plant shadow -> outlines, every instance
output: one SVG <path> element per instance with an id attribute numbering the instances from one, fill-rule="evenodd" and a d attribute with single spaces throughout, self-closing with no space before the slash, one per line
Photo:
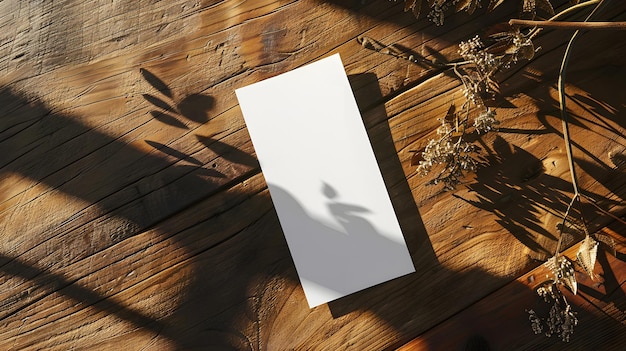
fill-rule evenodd
<path id="1" fill-rule="evenodd" d="M 543 260 L 549 258 L 561 231 L 560 225 L 562 218 L 571 200 L 571 183 L 546 173 L 543 161 L 518 146 L 510 144 L 501 136 L 497 136 L 491 145 L 482 145 L 488 153 L 485 164 L 477 169 L 475 182 L 467 186 L 467 194 L 462 196 L 457 193 L 452 195 L 483 210 L 491 212 L 497 217 L 496 222 L 517 238 L 520 242 L 533 251 L 535 259 Z M 563 246 L 568 246 L 583 238 L 583 231 L 575 227 L 564 231 L 566 238 Z M 569 220 L 580 226 L 580 214 L 575 207 L 570 213 Z M 596 214 L 596 208 L 586 203 L 582 208 L 585 215 Z M 588 194 L 596 198 L 598 194 Z"/>

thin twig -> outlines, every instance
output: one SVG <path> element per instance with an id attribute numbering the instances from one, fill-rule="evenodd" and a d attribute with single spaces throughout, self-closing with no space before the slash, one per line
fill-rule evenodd
<path id="1" fill-rule="evenodd" d="M 568 113 L 566 107 L 565 84 L 566 71 L 569 61 L 573 46 L 581 31 L 577 29 L 570 39 L 565 50 L 558 77 L 558 90 L 560 111 L 562 124 L 565 147 L 568 160 L 568 164 L 572 180 L 572 184 L 574 193 L 563 220 L 562 230 L 564 230 L 567 217 L 575 201 L 580 201 L 580 192 L 575 167 L 571 143 L 569 129 Z M 591 13 L 586 17 L 585 22 L 591 19 L 591 17 L 608 1 L 600 0 Z M 560 235 L 557 246 L 555 256 L 557 256 L 560 250 L 563 234 Z M 581 212 L 581 218 L 583 215 Z M 586 227 L 585 232 L 587 233 Z M 580 208 L 582 211 L 582 206 Z"/>
<path id="2" fill-rule="evenodd" d="M 626 22 L 568 22 L 564 21 L 560 22 L 548 20 L 544 21 L 528 20 L 516 19 L 512 19 L 508 22 L 511 26 L 526 27 L 535 27 L 548 28 L 565 29 L 588 30 L 626 30 Z"/>
<path id="3" fill-rule="evenodd" d="M 558 80 L 558 87 L 559 101 L 564 140 L 568 162 L 574 190 L 574 197 L 579 196 L 579 191 L 573 156 L 569 130 L 569 119 L 566 107 L 566 100 L 564 84 L 566 74 L 566 70 L 570 56 L 572 47 L 580 32 L 576 31 L 572 36 L 566 48 L 559 73 Z"/>
<path id="4" fill-rule="evenodd" d="M 560 250 L 560 249 L 562 242 L 563 234 L 565 230 L 565 227 L 567 220 L 570 211 L 573 207 L 574 202 L 577 200 L 578 196 L 574 196 L 570 202 L 568 206 L 564 215 L 563 220 L 561 224 L 561 234 L 557 243 L 557 247 L 556 248 L 554 257 L 558 257 Z"/>
<path id="5" fill-rule="evenodd" d="M 559 13 L 548 19 L 547 21 L 553 21 L 558 19 L 564 16 L 569 13 L 577 10 L 591 5 L 597 4 L 602 0 L 589 0 L 567 8 Z M 530 39 L 534 38 L 544 28 L 534 28 L 529 34 L 529 39 Z"/>

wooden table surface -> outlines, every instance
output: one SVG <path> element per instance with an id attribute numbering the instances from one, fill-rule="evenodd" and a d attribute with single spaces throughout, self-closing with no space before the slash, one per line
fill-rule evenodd
<path id="1" fill-rule="evenodd" d="M 428 179 L 416 175 L 411 152 L 425 146 L 452 102 L 462 102 L 460 82 L 452 75 L 364 49 L 355 38 L 365 35 L 387 44 L 397 43 L 427 58 L 456 59 L 458 43 L 515 14 L 520 1 L 508 1 L 489 16 L 450 15 L 441 28 L 403 12 L 402 1 L 241 0 L 35 1 L 3 0 L 0 9 L 0 350 L 347 350 L 461 350 L 476 340 L 484 340 L 494 350 L 578 349 L 615 350 L 626 343 L 625 228 L 589 204 L 582 209 L 593 232 L 602 229 L 617 240 L 618 257 L 599 254 L 601 281 L 581 281 L 581 295 L 572 298 L 581 320 L 568 347 L 557 339 L 533 334 L 525 311 L 541 300 L 532 291 L 534 269 L 553 252 L 559 234 L 556 229 L 572 193 L 562 135 L 555 84 L 559 65 L 570 31 L 546 31 L 536 39 L 541 48 L 531 62 L 522 62 L 500 77 L 503 97 L 496 104 L 501 131 L 480 138 L 487 164 L 452 193 L 424 185 Z M 309 310 L 233 90 L 336 53 L 341 55 L 417 272 Z M 626 33 L 597 31 L 584 34 L 577 43 L 568 73 L 567 90 L 572 116 L 572 135 L 581 188 L 602 208 L 617 216 L 625 215 L 626 155 Z M 614 0 L 602 19 L 626 20 L 626 3 Z"/>

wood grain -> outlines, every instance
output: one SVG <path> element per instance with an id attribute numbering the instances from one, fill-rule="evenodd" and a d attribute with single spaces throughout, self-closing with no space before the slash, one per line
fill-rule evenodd
<path id="1" fill-rule="evenodd" d="M 475 305 L 505 302 L 510 285 L 522 294 L 504 313 L 521 313 L 535 297 L 520 290 L 523 277 L 553 250 L 558 233 L 555 228 L 571 195 L 554 86 L 556 71 L 568 36 L 556 31 L 542 33 L 537 42 L 542 47 L 532 62 L 521 62 L 501 77 L 503 98 L 496 103 L 501 132 L 480 139 L 488 163 L 454 193 L 423 185 L 426 180 L 414 174 L 410 151 L 425 146 L 451 102 L 461 102 L 460 83 L 448 72 L 429 69 L 362 48 L 355 39 L 363 34 L 387 44 L 397 43 L 429 59 L 452 60 L 458 58 L 457 43 L 517 13 L 514 4 L 504 4 L 491 15 L 473 18 L 460 14 L 449 16 L 442 28 L 403 12 L 403 2 L 320 0 L 205 1 L 29 2 L 7 0 L 0 3 L 0 175 L 0 350 L 122 349 L 141 350 L 235 349 L 244 350 L 378 350 L 395 348 L 421 335 L 422 340 L 437 340 L 432 328 L 459 320 Z M 338 52 L 342 56 L 377 158 L 418 272 L 313 309 L 308 309 L 233 90 Z M 626 76 L 623 66 L 624 42 L 617 36 L 589 32 L 580 38 L 572 60 L 567 88 L 581 187 L 603 208 L 618 216 L 624 215 L 624 169 L 618 162 L 626 149 L 623 96 L 619 87 Z M 590 307 L 588 323 L 624 322 L 621 290 L 604 291 L 591 287 L 582 293 Z M 501 343 L 519 348 L 558 347 L 539 336 L 505 338 L 503 333 Z M 593 231 L 606 226 L 612 219 L 589 204 L 582 209 Z M 606 286 L 624 286 L 620 262 L 608 257 L 599 263 L 613 269 Z M 591 335 L 589 345 L 609 345 L 616 334 Z M 607 19 L 624 19 L 624 5 L 616 3 Z M 429 348 L 446 348 L 444 341 L 429 342 Z"/>
<path id="2" fill-rule="evenodd" d="M 530 327 L 527 310 L 532 309 L 546 314 L 547 307 L 534 291 L 549 273 L 546 267 L 539 266 L 489 295 L 453 317 L 399 348 L 398 351 L 424 350 L 434 349 L 460 350 L 488 348 L 498 350 L 529 350 L 596 349 L 619 350 L 626 341 L 624 312 L 623 307 L 626 303 L 626 291 L 625 278 L 626 262 L 600 249 L 595 272 L 597 278 L 593 280 L 580 269 L 575 273 L 579 290 L 577 295 L 573 295 L 565 287 L 562 291 L 576 313 L 579 321 L 569 342 L 564 342 L 556 335 L 549 338 L 542 335 L 535 335 Z M 606 227 L 601 232 L 616 239 L 618 253 L 624 251 L 624 236 Z M 573 247 L 564 253 L 570 260 L 576 260 L 577 247 Z M 623 225 L 618 228 L 623 233 Z"/>

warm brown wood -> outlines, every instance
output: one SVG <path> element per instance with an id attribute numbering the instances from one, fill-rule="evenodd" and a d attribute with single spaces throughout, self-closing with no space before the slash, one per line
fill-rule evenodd
<path id="1" fill-rule="evenodd" d="M 556 226 L 572 192 L 562 140 L 554 82 L 567 37 L 556 31 L 542 33 L 536 43 L 542 47 L 533 61 L 520 63 L 501 77 L 504 98 L 496 102 L 502 132 L 482 138 L 489 163 L 455 192 L 424 186 L 425 179 L 415 175 L 410 152 L 425 145 L 452 101 L 461 102 L 460 83 L 447 72 L 436 71 L 363 49 L 355 39 L 363 34 L 387 44 L 398 43 L 429 59 L 458 59 L 456 44 L 517 12 L 514 2 L 500 6 L 491 17 L 449 16 L 442 28 L 403 12 L 403 2 L 369 1 L 356 10 L 354 1 L 289 0 L 201 1 L 34 2 L 9 0 L 0 1 L 0 196 L 0 349 L 29 350 L 110 349 L 375 350 L 396 348 L 421 335 L 428 339 L 436 326 L 454 322 L 475 305 L 506 301 L 493 296 L 513 285 L 555 248 Z M 335 53 L 341 54 L 418 272 L 320 307 L 308 309 L 233 90 Z M 584 191 L 617 216 L 624 216 L 626 136 L 624 132 L 623 66 L 626 43 L 620 36 L 593 32 L 580 37 L 568 76 L 574 150 Z M 622 323 L 624 311 L 618 291 L 590 303 Z M 554 345 L 538 335 L 501 341 L 519 348 Z M 583 209 L 593 231 L 614 220 L 589 205 Z M 505 312 L 521 313 L 534 298 L 527 293 Z M 607 20 L 624 20 L 626 5 L 617 1 Z M 613 283 L 624 281 L 619 260 L 605 258 L 614 271 Z M 611 341 L 605 333 L 597 335 L 592 344 L 607 345 Z"/>
<path id="2" fill-rule="evenodd" d="M 546 310 L 549 305 L 543 303 L 534 290 L 538 285 L 542 283 L 549 272 L 544 266 L 538 267 L 523 275 L 432 329 L 399 348 L 398 351 L 411 351 L 437 349 L 446 350 L 482 349 L 477 346 L 486 346 L 493 350 L 513 350 L 522 349 L 545 350 L 580 349 L 620 350 L 626 341 L 626 319 L 623 308 L 626 304 L 626 262 L 601 249 L 598 258 L 598 263 L 594 272 L 597 276 L 593 281 L 583 272 L 577 269 L 578 295 L 573 295 L 566 289 L 562 290 L 577 315 L 579 322 L 570 341 L 565 343 L 556 335 L 549 338 L 539 335 L 535 335 L 532 331 L 526 310 Z M 608 228 L 602 230 L 603 234 L 611 235 L 616 240 L 618 253 L 626 250 L 622 224 L 618 233 Z M 575 261 L 578 247 L 573 247 L 563 254 Z"/>

